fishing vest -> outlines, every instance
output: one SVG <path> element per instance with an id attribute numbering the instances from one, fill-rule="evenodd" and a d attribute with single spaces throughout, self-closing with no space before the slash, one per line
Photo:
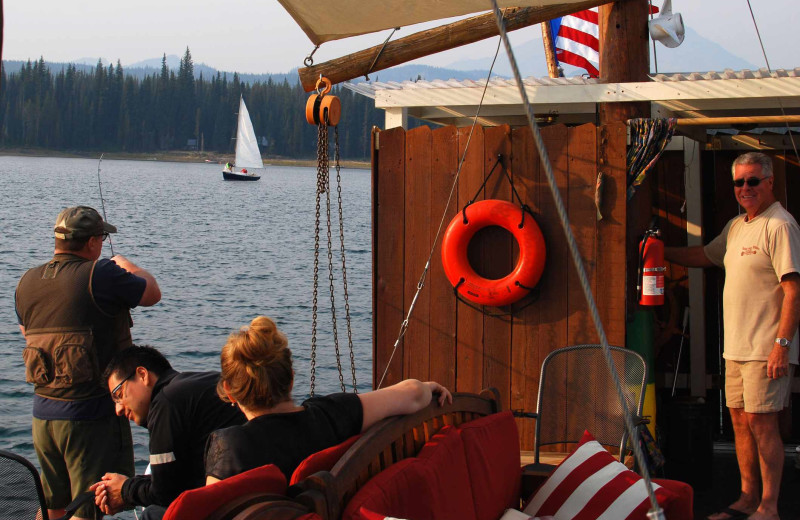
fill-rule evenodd
<path id="1" fill-rule="evenodd" d="M 82 400 L 107 394 L 107 389 L 100 386 L 100 375 L 114 354 L 132 345 L 130 313 L 126 309 L 114 315 L 104 312 L 97 304 L 92 294 L 91 282 L 96 262 L 68 254 L 56 254 L 51 262 L 29 270 L 23 275 L 17 287 L 17 311 L 25 328 L 26 344 L 23 353 L 26 370 L 26 382 L 35 384 L 35 393 L 44 397 L 63 400 Z"/>

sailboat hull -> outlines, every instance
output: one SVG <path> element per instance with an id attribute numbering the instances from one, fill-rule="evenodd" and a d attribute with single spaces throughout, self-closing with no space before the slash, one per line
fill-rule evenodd
<path id="1" fill-rule="evenodd" d="M 233 181 L 256 181 L 260 179 L 260 176 L 252 175 L 240 174 L 231 172 L 227 172 L 223 171 L 223 179 Z"/>

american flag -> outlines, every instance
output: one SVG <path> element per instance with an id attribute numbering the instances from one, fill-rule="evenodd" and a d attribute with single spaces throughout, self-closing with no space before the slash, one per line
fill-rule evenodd
<path id="1" fill-rule="evenodd" d="M 587 10 L 577 12 L 567 16 L 551 20 L 550 24 L 553 37 L 556 57 L 557 61 L 585 69 L 591 77 L 599 77 L 599 37 L 598 8 L 592 8 Z M 651 5 L 650 10 L 653 14 L 659 11 L 657 7 Z"/>

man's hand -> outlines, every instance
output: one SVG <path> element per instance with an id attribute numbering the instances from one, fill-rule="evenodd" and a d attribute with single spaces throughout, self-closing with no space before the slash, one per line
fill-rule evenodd
<path id="1" fill-rule="evenodd" d="M 127 476 L 115 473 L 106 473 L 99 482 L 92 485 L 89 490 L 95 492 L 95 504 L 105 515 L 113 515 L 123 510 L 125 505 L 121 495 L 121 490 L 124 483 L 128 478 Z"/>
<path id="2" fill-rule="evenodd" d="M 145 279 L 147 283 L 144 291 L 138 304 L 140 306 L 152 306 L 159 302 L 161 298 L 161 294 L 160 289 L 156 280 L 149 272 L 135 264 L 121 255 L 114 255 L 111 259 L 118 266 L 132 274 Z"/>
<path id="3" fill-rule="evenodd" d="M 133 272 L 138 269 L 138 267 L 122 255 L 117 254 L 110 259 L 120 267 L 126 270 L 126 271 Z"/>
<path id="4" fill-rule="evenodd" d="M 771 379 L 775 379 L 786 376 L 788 375 L 789 357 L 789 349 L 775 344 L 767 360 L 767 376 Z"/>

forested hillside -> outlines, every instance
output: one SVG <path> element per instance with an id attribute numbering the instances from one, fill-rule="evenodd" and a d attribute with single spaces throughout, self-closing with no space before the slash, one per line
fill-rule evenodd
<path id="1" fill-rule="evenodd" d="M 164 59 L 160 72 L 140 79 L 126 75 L 120 63 L 106 67 L 99 63 L 93 72 L 78 71 L 73 65 L 53 74 L 43 59 L 27 63 L 16 73 L 0 72 L 0 148 L 35 147 L 59 150 L 147 152 L 169 150 L 183 150 L 193 145 L 200 149 L 225 153 L 233 151 L 240 94 L 244 96 L 257 136 L 266 140 L 261 152 L 268 156 L 311 159 L 316 153 L 316 128 L 305 122 L 305 104 L 308 96 L 297 83 L 265 81 L 246 84 L 237 74 L 195 78 L 191 55 L 188 48 L 177 72 L 170 71 Z M 370 128 L 383 123 L 383 112 L 374 108 L 373 101 L 343 88 L 335 88 L 333 93 L 341 98 L 343 110 L 339 127 L 341 156 L 346 159 L 364 159 L 369 157 Z"/>

